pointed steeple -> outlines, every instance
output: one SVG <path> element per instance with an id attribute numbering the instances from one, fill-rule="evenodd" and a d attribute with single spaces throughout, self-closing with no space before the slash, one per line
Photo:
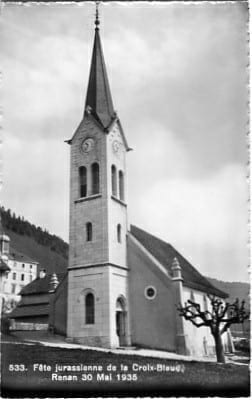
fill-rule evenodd
<path id="1" fill-rule="evenodd" d="M 99 33 L 99 24 L 100 24 L 98 12 L 98 3 L 96 10 L 95 29 L 95 34 L 92 58 L 90 70 L 88 87 L 85 106 L 85 110 L 89 111 L 103 126 L 105 128 L 109 126 L 115 114 L 107 75 L 105 62 L 102 49 L 101 41 Z"/>

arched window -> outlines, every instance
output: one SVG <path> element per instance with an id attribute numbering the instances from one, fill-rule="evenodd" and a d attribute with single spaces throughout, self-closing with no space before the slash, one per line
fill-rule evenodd
<path id="1" fill-rule="evenodd" d="M 100 186 L 99 171 L 99 164 L 97 163 L 93 163 L 91 167 L 92 186 L 92 194 L 98 194 L 100 190 Z"/>
<path id="2" fill-rule="evenodd" d="M 117 196 L 117 173 L 115 165 L 112 165 L 111 170 L 112 187 L 112 194 L 113 196 Z"/>
<path id="3" fill-rule="evenodd" d="M 92 293 L 88 293 L 85 298 L 85 323 L 88 324 L 94 324 L 95 320 L 95 311 L 94 296 Z"/>
<path id="4" fill-rule="evenodd" d="M 86 167 L 82 166 L 80 167 L 79 168 L 79 181 L 80 193 L 80 197 L 86 197 L 87 195 L 87 172 Z"/>
<path id="5" fill-rule="evenodd" d="M 119 174 L 119 196 L 120 200 L 124 200 L 124 176 L 122 171 L 120 169 Z"/>
<path id="6" fill-rule="evenodd" d="M 86 224 L 86 241 L 92 241 L 92 233 L 93 235 L 92 228 L 92 224 L 93 223 L 89 222 L 87 223 Z"/>
<path id="7" fill-rule="evenodd" d="M 119 223 L 117 226 L 117 240 L 120 244 L 121 242 L 121 226 Z"/>

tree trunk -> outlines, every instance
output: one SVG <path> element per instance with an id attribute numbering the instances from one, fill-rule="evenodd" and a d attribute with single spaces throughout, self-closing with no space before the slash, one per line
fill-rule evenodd
<path id="1" fill-rule="evenodd" d="M 223 347 L 221 335 L 218 331 L 218 333 L 214 335 L 215 344 L 216 352 L 217 362 L 224 363 L 225 363 L 224 349 Z"/>

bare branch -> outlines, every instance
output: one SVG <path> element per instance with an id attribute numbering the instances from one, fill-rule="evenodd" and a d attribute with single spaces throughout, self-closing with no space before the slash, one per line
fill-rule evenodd
<path id="1" fill-rule="evenodd" d="M 222 300 L 212 295 L 207 295 L 211 302 L 212 312 L 207 310 L 202 312 L 200 304 L 192 300 L 186 300 L 184 307 L 180 304 L 177 308 L 179 312 L 179 315 L 192 322 L 192 324 L 198 327 L 203 326 L 209 326 L 211 330 L 212 334 L 222 334 L 227 331 L 230 326 L 235 323 L 240 323 L 249 317 L 249 313 L 245 309 L 245 303 L 244 299 L 240 304 L 239 299 L 237 299 L 232 303 L 226 303 Z M 220 328 L 223 323 L 225 324 Z"/>

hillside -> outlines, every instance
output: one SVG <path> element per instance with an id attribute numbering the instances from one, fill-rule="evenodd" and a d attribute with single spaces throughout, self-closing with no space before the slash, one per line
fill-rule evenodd
<path id="1" fill-rule="evenodd" d="M 68 257 L 68 244 L 60 238 L 55 235 L 50 234 L 47 230 L 43 229 L 39 226 L 35 226 L 28 221 L 23 218 L 25 217 L 16 216 L 10 209 L 6 210 L 2 206 L 0 210 L 1 214 L 1 220 L 3 228 L 18 234 L 34 239 L 37 243 L 50 248 L 50 250 L 59 254 L 66 258 Z"/>
<path id="2" fill-rule="evenodd" d="M 212 278 L 207 277 L 207 278 L 214 286 L 230 295 L 228 301 L 232 302 L 233 301 L 237 298 L 241 300 L 245 299 L 247 305 L 251 304 L 250 303 L 249 296 L 250 291 L 250 287 L 249 283 L 239 282 L 228 282 L 222 281 Z"/>
<path id="3" fill-rule="evenodd" d="M 61 255 L 53 251 L 48 247 L 37 243 L 33 238 L 23 235 L 18 234 L 9 230 L 5 229 L 6 234 L 10 237 L 11 241 L 11 247 L 20 252 L 30 257 L 39 263 L 39 269 L 46 269 L 46 272 L 50 273 L 53 272 L 59 273 L 65 271 L 67 267 L 67 259 Z"/>
<path id="4" fill-rule="evenodd" d="M 15 214 L 8 210 L 1 208 L 1 220 L 4 231 L 11 239 L 10 245 L 11 249 L 18 251 L 30 257 L 39 263 L 39 269 L 45 269 L 49 273 L 53 272 L 60 273 L 64 272 L 67 268 L 68 250 L 68 244 L 61 239 L 34 225 L 20 217 L 16 217 Z"/>

